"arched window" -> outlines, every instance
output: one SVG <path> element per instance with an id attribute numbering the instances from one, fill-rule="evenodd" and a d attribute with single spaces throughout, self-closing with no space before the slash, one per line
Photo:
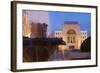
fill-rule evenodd
<path id="1" fill-rule="evenodd" d="M 75 43 L 75 38 L 76 32 L 73 30 L 68 30 L 67 35 L 67 42 L 70 43 Z"/>
<path id="2" fill-rule="evenodd" d="M 69 34 L 75 34 L 77 33 L 73 30 L 70 30 L 66 33 Z"/>

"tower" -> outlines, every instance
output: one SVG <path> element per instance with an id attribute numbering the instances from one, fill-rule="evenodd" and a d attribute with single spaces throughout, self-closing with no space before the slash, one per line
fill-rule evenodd
<path id="1" fill-rule="evenodd" d="M 30 28 L 30 24 L 28 15 L 27 11 L 23 10 L 22 13 L 22 25 L 23 23 L 22 27 L 23 35 L 25 37 L 30 37 L 31 32 Z"/>

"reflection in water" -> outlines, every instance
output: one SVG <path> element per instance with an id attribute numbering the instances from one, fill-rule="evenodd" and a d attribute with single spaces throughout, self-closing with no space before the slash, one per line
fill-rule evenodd
<path id="1" fill-rule="evenodd" d="M 26 62 L 33 62 L 46 61 L 57 61 L 61 60 L 59 61 L 64 60 L 73 60 L 77 59 L 75 60 L 80 59 L 78 60 L 83 59 L 89 59 L 90 57 L 89 53 L 90 55 L 89 51 L 88 53 L 83 53 L 79 51 L 71 51 L 73 50 L 69 51 L 69 50 L 60 51 L 56 49 L 55 51 L 55 49 L 51 50 L 49 50 L 46 48 L 36 48 L 38 49 L 34 48 L 24 48 L 24 50 L 23 57 L 24 57 L 23 61 Z"/>
<path id="2" fill-rule="evenodd" d="M 58 47 L 59 43 L 60 45 L 64 45 L 65 44 L 62 40 L 61 38 L 30 38 L 24 37 L 23 40 L 23 51 L 24 49 L 23 54 L 23 62 L 30 62 L 43 61 L 47 61 L 49 58 L 54 52 L 54 51 L 60 49 Z"/>
<path id="3" fill-rule="evenodd" d="M 55 38 L 51 39 L 50 37 L 50 39 L 46 38 L 43 39 L 42 37 L 42 39 L 38 38 L 32 39 L 24 38 L 23 45 L 23 62 L 39 62 L 43 61 L 41 62 L 46 61 L 54 61 L 69 60 L 77 60 L 86 59 L 90 59 L 90 52 L 81 52 L 80 50 L 74 49 L 68 50 L 64 49 L 60 49 L 58 46 L 59 44 L 62 45 L 60 44 L 64 45 L 63 41 L 62 40 L 62 39 Z"/>

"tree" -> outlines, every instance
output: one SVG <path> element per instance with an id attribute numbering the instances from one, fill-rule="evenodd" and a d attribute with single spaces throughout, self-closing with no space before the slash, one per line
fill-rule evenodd
<path id="1" fill-rule="evenodd" d="M 80 48 L 81 52 L 91 52 L 91 37 L 88 37 L 87 39 L 82 42 L 84 43 L 82 43 Z"/>

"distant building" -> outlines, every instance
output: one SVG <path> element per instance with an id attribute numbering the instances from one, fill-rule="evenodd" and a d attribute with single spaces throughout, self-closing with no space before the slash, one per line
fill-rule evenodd
<path id="1" fill-rule="evenodd" d="M 77 22 L 64 22 L 62 30 L 58 30 L 53 32 L 51 37 L 53 38 L 54 37 L 58 38 L 62 38 L 65 43 L 66 41 L 66 45 L 62 46 L 64 47 L 60 46 L 60 48 L 67 49 L 75 49 L 73 48 L 77 49 L 80 49 L 80 46 L 82 42 L 86 39 L 87 39 L 87 31 L 80 30 L 80 24 Z"/>
<path id="2" fill-rule="evenodd" d="M 22 25 L 23 29 L 22 27 L 23 35 L 24 37 L 35 38 L 39 38 L 48 36 L 47 35 L 47 27 L 48 25 L 44 23 L 33 23 L 35 22 L 30 23 L 27 11 L 22 10 L 24 11 L 23 12 L 22 19 L 23 17 L 22 21 L 23 27 Z"/>
<path id="3" fill-rule="evenodd" d="M 23 23 L 22 27 L 23 27 L 22 29 L 23 33 L 22 31 L 23 35 L 23 36 L 28 37 L 30 37 L 31 32 L 29 19 L 27 11 L 22 10 L 24 11 L 23 12 L 22 15 L 23 13 L 22 18 L 22 25 Z"/>
<path id="4" fill-rule="evenodd" d="M 32 23 L 31 26 L 31 33 L 30 37 L 33 38 L 43 38 L 47 36 L 47 24 L 43 23 L 44 24 L 38 23 Z"/>
<path id="5" fill-rule="evenodd" d="M 87 36 L 87 31 L 81 31 L 81 44 L 85 39 L 89 38 Z"/>
<path id="6" fill-rule="evenodd" d="M 58 38 L 62 38 L 62 31 L 57 30 L 59 31 L 54 31 L 54 36 Z"/>

